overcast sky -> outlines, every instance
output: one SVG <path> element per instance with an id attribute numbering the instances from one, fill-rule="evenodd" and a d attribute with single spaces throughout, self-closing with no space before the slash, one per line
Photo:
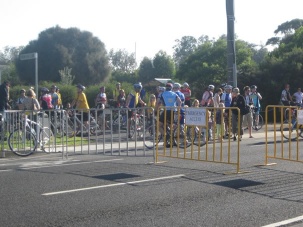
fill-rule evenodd
<path id="1" fill-rule="evenodd" d="M 172 55 L 176 39 L 180 39 L 184 36 L 193 36 L 197 38 L 203 35 L 207 35 L 211 38 L 216 38 L 227 33 L 226 8 L 226 0 L 97 0 L 88 0 L 84 1 L 66 0 L 1 0 L 0 7 L 0 23 L 1 27 L 0 44 L 0 49 L 6 46 L 25 46 L 32 40 L 37 39 L 40 32 L 48 28 L 58 25 L 63 28 L 76 27 L 81 30 L 91 32 L 105 44 L 107 51 L 113 48 L 115 50 L 124 49 L 131 53 L 136 51 L 137 61 L 141 61 L 144 56 L 152 58 L 158 51 L 163 50 Z M 238 38 L 254 44 L 265 44 L 268 39 L 274 36 L 274 30 L 282 23 L 297 18 L 302 19 L 303 0 L 234 0 L 235 8 L 235 32 Z"/>

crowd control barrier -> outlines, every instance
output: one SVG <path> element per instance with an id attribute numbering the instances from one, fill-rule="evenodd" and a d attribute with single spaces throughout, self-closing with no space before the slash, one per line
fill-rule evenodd
<path id="1" fill-rule="evenodd" d="M 238 136 L 235 142 L 232 136 L 232 112 L 235 111 L 240 114 L 239 108 L 216 108 L 204 107 L 198 108 L 192 107 L 188 107 L 183 109 L 172 108 L 163 108 L 163 110 L 157 112 L 156 119 L 160 119 L 160 120 L 156 121 L 155 139 L 156 151 L 156 163 L 160 163 L 159 158 L 161 157 L 182 159 L 209 162 L 233 165 L 236 167 L 236 173 L 240 173 L 240 141 L 242 137 Z M 237 135 L 240 135 L 240 118 L 237 118 L 235 122 Z M 227 125 L 227 131 L 225 132 L 224 120 Z M 220 118 L 222 123 L 220 125 L 217 118 Z M 161 119 L 165 120 L 161 123 Z"/>
<path id="2" fill-rule="evenodd" d="M 277 163 L 269 163 L 268 160 L 273 159 L 285 161 L 303 162 L 303 141 L 302 143 L 303 135 L 303 110 L 297 107 L 293 106 L 280 106 L 270 105 L 266 107 L 265 114 L 265 135 L 266 139 L 265 160 L 265 165 L 272 165 Z M 274 123 L 271 125 L 270 120 Z"/>
<path id="3" fill-rule="evenodd" d="M 150 156 L 154 159 L 154 148 L 147 148 L 146 138 L 150 139 L 150 135 L 146 135 L 145 131 L 154 124 L 154 110 L 149 107 L 143 107 L 134 109 L 122 108 L 96 109 L 90 109 L 86 111 L 77 111 L 72 109 L 66 110 L 32 111 L 9 110 L 4 112 L 2 117 L 0 134 L 1 138 L 1 151 L 2 157 L 5 157 L 5 153 L 10 152 L 12 146 L 16 151 L 20 151 L 21 155 L 26 155 L 29 150 L 35 150 L 34 153 L 41 153 L 41 145 L 48 146 L 48 149 L 42 149 L 54 153 L 62 152 L 62 158 L 66 158 L 68 155 L 79 154 L 99 154 L 116 155 L 139 156 Z M 46 130 L 52 139 L 45 144 L 39 144 L 40 141 L 35 142 L 34 137 L 39 140 L 40 129 Z M 9 135 L 15 130 L 21 131 L 32 130 L 28 139 Z M 33 126 L 26 119 L 37 122 L 39 126 Z M 31 139 L 32 143 L 27 142 Z"/>

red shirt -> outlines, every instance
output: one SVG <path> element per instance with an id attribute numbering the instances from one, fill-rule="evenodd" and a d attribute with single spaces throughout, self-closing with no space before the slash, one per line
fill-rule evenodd
<path id="1" fill-rule="evenodd" d="M 179 90 L 184 94 L 185 98 L 185 100 L 190 100 L 191 90 L 188 88 L 183 88 Z"/>

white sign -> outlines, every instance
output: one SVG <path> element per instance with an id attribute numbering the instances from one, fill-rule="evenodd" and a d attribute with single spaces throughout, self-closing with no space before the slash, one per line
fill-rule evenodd
<path id="1" fill-rule="evenodd" d="M 206 126 L 206 108 L 186 108 L 185 111 L 185 121 L 186 125 L 201 126 Z"/>
<path id="2" fill-rule="evenodd" d="M 30 53 L 26 54 L 21 54 L 20 56 L 20 60 L 26 60 L 35 59 L 37 57 L 37 53 Z"/>
<path id="3" fill-rule="evenodd" d="M 303 110 L 298 110 L 297 113 L 297 123 L 299 124 L 303 124 Z"/>

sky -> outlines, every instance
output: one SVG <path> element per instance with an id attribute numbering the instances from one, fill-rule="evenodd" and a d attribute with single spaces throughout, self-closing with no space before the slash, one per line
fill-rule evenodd
<path id="1" fill-rule="evenodd" d="M 30 41 L 38 39 L 39 33 L 51 27 L 58 25 L 63 28 L 76 27 L 83 31 L 88 31 L 103 42 L 107 51 L 123 49 L 130 53 L 136 52 L 137 63 L 145 57 L 153 58 L 158 51 L 163 50 L 172 56 L 176 38 L 180 39 L 184 36 L 192 36 L 196 38 L 205 35 L 216 39 L 227 33 L 226 0 L 88 0 L 84 1 L 68 0 L 1 0 L 0 5 L 0 25 L 1 29 L 0 40 L 0 49 L 6 46 L 26 46 Z M 259 45 L 264 45 L 269 38 L 275 36 L 274 32 L 280 24 L 297 18 L 303 19 L 302 11 L 303 5 L 303 0 L 234 0 L 235 18 L 235 34 L 239 39 Z"/>

